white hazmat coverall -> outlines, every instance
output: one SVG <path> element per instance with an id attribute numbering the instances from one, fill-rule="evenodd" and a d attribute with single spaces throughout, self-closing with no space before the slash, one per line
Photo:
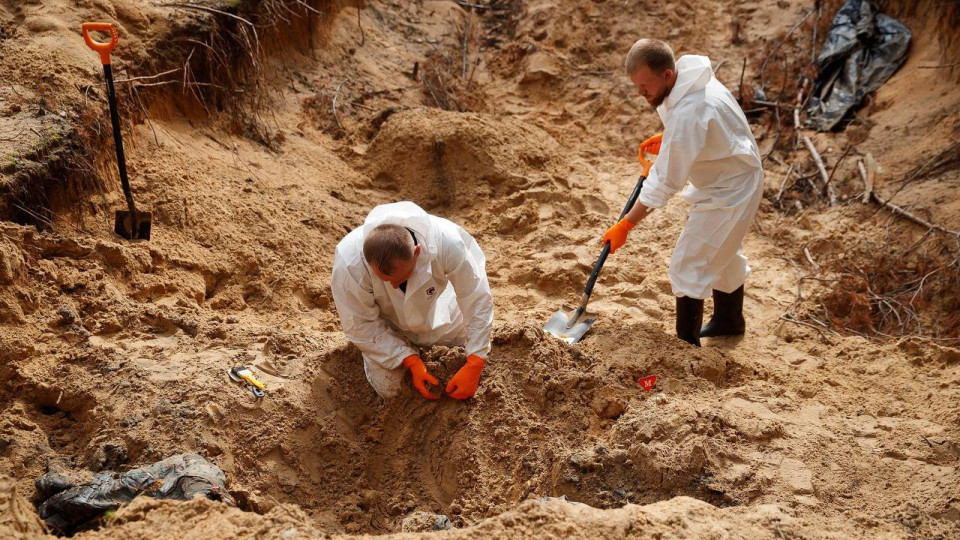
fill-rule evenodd
<path id="1" fill-rule="evenodd" d="M 388 400 L 399 392 L 405 371 L 401 360 L 419 352 L 412 347 L 434 345 L 465 346 L 467 355 L 488 356 L 493 316 L 493 301 L 485 271 L 485 256 L 472 236 L 459 226 L 443 218 L 430 215 L 414 203 L 405 201 L 377 206 L 368 215 L 363 225 L 350 232 L 336 247 L 331 283 L 333 297 L 347 338 L 362 351 L 366 378 L 379 395 Z M 368 233 L 380 224 L 395 224 L 405 227 L 412 232 L 421 250 L 415 269 L 406 284 L 406 293 L 374 275 L 363 255 L 363 243 Z"/>
<path id="2" fill-rule="evenodd" d="M 685 54 L 676 61 L 677 81 L 665 100 L 657 109 L 664 126 L 660 151 L 640 194 L 639 201 L 649 208 L 660 208 L 690 180 L 691 184 L 681 196 L 692 204 L 688 221 L 677 242 L 670 264 L 669 274 L 673 295 L 704 299 L 711 295 L 712 288 L 729 294 L 743 285 L 750 269 L 742 252 L 743 239 L 758 209 L 763 189 L 763 174 L 759 150 L 744 113 L 731 93 L 714 77 L 709 57 Z"/>

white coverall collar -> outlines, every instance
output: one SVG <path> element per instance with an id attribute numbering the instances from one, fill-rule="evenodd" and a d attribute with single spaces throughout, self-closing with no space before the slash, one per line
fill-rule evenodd
<path id="1" fill-rule="evenodd" d="M 371 230 L 382 224 L 394 224 L 402 226 L 413 232 L 417 241 L 417 245 L 421 247 L 421 252 L 417 260 L 417 265 L 413 273 L 407 281 L 406 289 L 408 294 L 420 288 L 431 277 L 431 268 L 430 263 L 437 257 L 438 247 L 432 238 L 432 229 L 430 225 L 429 216 L 424 210 L 410 200 L 376 206 L 367 217 L 364 223 L 363 234 L 364 241 Z M 364 260 L 365 266 L 369 267 Z"/>
<path id="2" fill-rule="evenodd" d="M 683 55 L 676 61 L 677 73 L 677 80 L 669 95 L 657 109 L 662 118 L 664 113 L 672 110 L 683 97 L 690 93 L 704 89 L 713 76 L 711 61 L 707 56 L 697 55 Z"/>

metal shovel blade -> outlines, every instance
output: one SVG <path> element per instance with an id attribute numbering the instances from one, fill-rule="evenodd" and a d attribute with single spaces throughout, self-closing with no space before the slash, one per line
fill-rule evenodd
<path id="1" fill-rule="evenodd" d="M 599 316 L 595 313 L 585 312 L 575 321 L 571 320 L 574 314 L 574 310 L 564 306 L 562 309 L 554 313 L 542 329 L 548 333 L 569 344 L 573 344 L 579 342 Z"/>
<path id="2" fill-rule="evenodd" d="M 150 238 L 152 219 L 152 213 L 148 211 L 137 211 L 136 218 L 136 224 L 132 223 L 132 214 L 128 211 L 116 211 L 115 218 L 115 233 L 124 238 L 129 239 L 136 239 L 149 240 Z"/>

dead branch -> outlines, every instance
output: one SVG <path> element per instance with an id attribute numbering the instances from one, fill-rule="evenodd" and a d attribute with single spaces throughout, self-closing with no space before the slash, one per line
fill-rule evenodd
<path id="1" fill-rule="evenodd" d="M 0 137 L 0 140 L 6 141 L 10 141 L 17 140 L 21 134 L 22 134 L 27 130 L 25 129 L 21 129 L 20 131 L 11 137 Z"/>
<path id="2" fill-rule="evenodd" d="M 739 100 L 742 104 L 743 100 L 743 95 L 742 95 L 744 75 L 745 75 L 745 71 L 747 60 L 748 59 L 744 58 L 742 63 L 742 67 L 741 74 L 739 82 L 738 91 Z"/>
<path id="3" fill-rule="evenodd" d="M 840 165 L 853 147 L 853 144 L 848 144 L 846 148 L 836 163 L 831 171 L 829 176 L 827 180 L 827 185 L 831 182 L 833 177 Z"/>
<path id="4" fill-rule="evenodd" d="M 804 78 L 803 82 L 798 92 L 798 93 L 793 112 L 794 130 L 794 150 L 796 150 L 799 144 L 800 128 L 800 109 L 802 108 L 803 96 L 808 82 L 808 78 Z"/>
<path id="5" fill-rule="evenodd" d="M 803 246 L 803 251 L 808 261 L 815 269 L 819 269 L 820 265 L 815 262 L 807 246 Z"/>
<path id="6" fill-rule="evenodd" d="M 785 313 L 778 318 L 782 320 L 811 328 L 817 331 L 823 341 L 832 346 L 834 344 L 826 335 L 821 328 L 811 323 L 797 319 L 791 313 Z M 825 328 L 829 331 L 829 328 Z"/>
<path id="7" fill-rule="evenodd" d="M 895 192 L 890 196 L 888 200 L 892 200 L 908 185 L 915 180 L 930 172 L 931 172 L 944 165 L 960 158 L 960 140 L 958 140 L 914 169 L 910 171 Z M 955 150 L 959 150 L 955 155 L 951 155 Z"/>
<path id="8" fill-rule="evenodd" d="M 171 3 L 167 4 L 159 4 L 160 7 L 176 7 L 188 9 L 192 9 L 226 16 L 235 19 L 244 23 L 252 29 L 256 43 L 256 47 L 255 50 L 259 51 L 259 39 L 257 34 L 255 25 L 250 21 L 237 15 L 231 13 L 206 6 L 186 3 Z"/>
<path id="9" fill-rule="evenodd" d="M 762 107 L 780 109 L 782 106 L 779 101 L 775 102 L 768 101 L 764 100 L 752 100 L 751 103 L 752 104 L 758 105 Z"/>
<path id="10" fill-rule="evenodd" d="M 868 153 L 864 159 L 865 160 L 858 160 L 858 168 L 865 185 L 865 189 L 862 198 L 862 202 L 865 204 L 870 201 L 874 187 L 875 176 L 877 168 L 877 164 L 871 153 Z"/>
<path id="11" fill-rule="evenodd" d="M 869 198 L 890 211 L 895 214 L 906 218 L 929 229 L 935 230 L 960 238 L 960 231 L 951 230 L 944 227 L 927 221 L 913 214 L 899 206 L 882 199 L 872 190 L 873 180 L 861 166 L 859 169 L 862 179 L 867 187 L 865 193 L 865 197 L 869 196 Z"/>
<path id="12" fill-rule="evenodd" d="M 323 13 L 307 4 L 302 0 L 296 0 L 298 5 L 302 6 L 305 9 L 315 14 L 320 17 L 322 17 Z"/>
<path id="13" fill-rule="evenodd" d="M 782 201 L 782 197 L 785 190 L 787 181 L 792 173 L 793 169 L 793 164 L 791 164 L 788 169 L 782 180 L 776 199 L 778 207 Z"/>
<path id="14" fill-rule="evenodd" d="M 11 203 L 11 205 L 24 212 L 35 219 L 47 225 L 50 229 L 54 229 L 54 223 L 50 220 L 30 210 L 24 206 L 21 206 L 15 203 Z"/>
<path id="15" fill-rule="evenodd" d="M 469 90 L 477 67 L 478 67 L 482 59 L 476 58 L 467 80 L 466 89 Z"/>
<path id="16" fill-rule="evenodd" d="M 960 238 L 960 231 L 956 231 L 948 229 L 940 225 L 934 224 L 923 219 L 897 205 L 881 199 L 875 192 L 871 192 L 871 199 L 880 205 L 888 209 L 893 213 L 906 218 L 922 226 L 935 230 Z"/>
<path id="17" fill-rule="evenodd" d="M 465 23 L 462 51 L 462 80 L 466 80 L 467 74 L 467 68 L 468 48 L 470 32 L 470 25 L 472 17 L 473 9 L 469 7 L 467 9 L 467 17 Z"/>
<path id="18" fill-rule="evenodd" d="M 361 12 L 360 0 L 356 0 L 357 17 L 358 27 L 360 31 L 361 35 L 361 41 L 359 46 L 363 46 L 365 41 L 365 37 L 361 22 L 361 17 L 360 10 Z"/>
<path id="19" fill-rule="evenodd" d="M 955 67 L 960 66 L 960 62 L 956 62 L 958 63 L 948 64 L 933 65 L 923 66 L 917 66 L 918 69 L 934 69 L 951 68 Z"/>
<path id="20" fill-rule="evenodd" d="M 816 166 L 823 181 L 823 189 L 828 198 L 829 204 L 836 204 L 836 195 L 829 183 L 830 179 L 823 162 L 822 158 L 809 137 L 803 136 L 802 141 L 813 158 Z"/>
<path id="21" fill-rule="evenodd" d="M 495 6 L 474 3 L 470 3 L 462 0 L 453 0 L 455 3 L 464 8 L 470 8 L 484 10 L 491 10 L 495 11 L 500 10 L 504 10 L 508 9 L 507 7 Z"/>

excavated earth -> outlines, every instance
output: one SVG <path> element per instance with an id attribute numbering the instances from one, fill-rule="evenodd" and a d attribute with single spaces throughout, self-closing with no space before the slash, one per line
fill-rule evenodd
<path id="1" fill-rule="evenodd" d="M 839 2 L 827 2 L 787 40 L 788 31 L 815 5 L 804 0 L 728 2 L 498 1 L 472 13 L 451 0 L 303 1 L 160 3 L 148 0 L 0 0 L 0 186 L 4 202 L 0 240 L 0 538 L 53 538 L 37 517 L 35 479 L 50 470 L 83 475 L 141 467 L 178 453 L 199 453 L 223 469 L 238 508 L 200 498 L 185 503 L 139 498 L 75 539 L 297 539 L 386 535 L 392 538 L 960 538 L 960 351 L 957 339 L 956 259 L 920 285 L 942 291 L 918 317 L 927 330 L 886 337 L 818 325 L 817 302 L 832 290 L 820 265 L 884 246 L 931 258 L 956 256 L 956 240 L 861 201 L 857 160 L 871 154 L 880 166 L 875 190 L 948 230 L 960 230 L 959 160 L 960 106 L 955 29 L 943 24 L 943 12 L 922 2 L 894 11 L 915 33 L 909 59 L 844 133 L 808 134 L 835 175 L 842 202 L 832 206 L 780 188 L 790 163 L 812 163 L 790 129 L 780 133 L 769 110 L 751 116 L 766 166 L 767 193 L 745 248 L 753 267 L 744 304 L 749 328 L 743 339 L 707 339 L 699 350 L 673 337 L 674 303 L 665 271 L 687 210 L 679 198 L 649 217 L 605 266 L 590 306 L 601 315 L 583 342 L 567 346 L 540 330 L 552 311 L 576 301 L 608 227 L 636 182 L 636 143 L 660 129 L 659 120 L 621 73 L 624 52 L 641 35 L 666 39 L 678 52 L 710 55 L 719 79 L 738 95 L 766 80 L 768 99 L 791 105 L 809 59 L 814 26 L 821 39 Z M 463 225 L 484 249 L 496 310 L 490 361 L 473 400 L 427 402 L 407 386 L 399 398 L 384 404 L 365 381 L 359 351 L 343 337 L 328 285 L 334 246 L 376 204 L 407 199 Z M 121 38 L 114 56 L 130 176 L 138 204 L 154 213 L 150 241 L 125 241 L 112 233 L 113 212 L 122 206 L 99 62 L 80 37 L 80 23 L 94 19 L 117 23 Z M 430 370 L 444 381 L 463 364 L 463 350 L 436 347 L 424 354 Z M 234 365 L 249 365 L 268 386 L 262 401 L 226 377 Z M 436 514 L 447 516 L 455 530 L 429 533 Z M 770 72 L 761 75 L 763 59 L 783 41 Z M 656 389 L 646 393 L 636 381 L 656 374 Z"/>

